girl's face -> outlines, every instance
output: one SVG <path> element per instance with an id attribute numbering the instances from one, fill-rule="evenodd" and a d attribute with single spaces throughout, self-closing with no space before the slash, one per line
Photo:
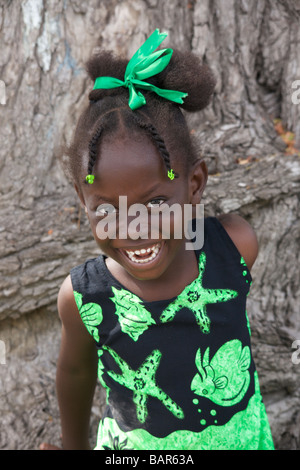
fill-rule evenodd
<path id="1" fill-rule="evenodd" d="M 204 164 L 199 164 L 192 168 L 189 173 L 177 163 L 172 164 L 175 173 L 179 173 L 179 177 L 171 180 L 167 177 L 167 171 L 160 155 L 151 142 L 146 137 L 138 140 L 133 136 L 120 139 L 104 139 L 101 143 L 101 156 L 97 159 L 93 173 L 95 177 L 93 184 L 83 184 L 76 188 L 88 216 L 94 237 L 102 252 L 108 257 L 113 259 L 126 270 L 128 274 L 139 280 L 152 280 L 158 278 L 174 265 L 174 260 L 178 261 L 184 254 L 186 240 L 184 236 L 183 219 L 184 204 L 194 204 L 199 203 L 206 183 L 206 177 Z M 111 233 L 111 238 L 99 237 L 99 227 L 105 225 L 105 220 L 110 222 L 110 227 L 116 226 L 115 233 Z M 134 211 L 129 214 L 120 213 L 124 206 L 124 201 L 128 210 L 133 204 L 142 204 L 144 218 L 140 225 L 136 223 L 142 220 L 139 212 Z M 166 210 L 166 217 L 161 213 L 153 218 L 153 212 L 157 214 L 163 203 L 167 207 L 177 203 L 175 214 L 171 211 Z M 121 220 L 127 220 L 127 227 L 121 226 Z M 126 235 L 124 238 L 124 227 L 130 231 L 125 230 Z M 123 201 L 120 206 L 120 195 Z M 159 219 L 159 225 L 154 226 Z M 182 238 L 177 237 L 182 233 Z M 135 233 L 132 227 L 136 227 Z"/>

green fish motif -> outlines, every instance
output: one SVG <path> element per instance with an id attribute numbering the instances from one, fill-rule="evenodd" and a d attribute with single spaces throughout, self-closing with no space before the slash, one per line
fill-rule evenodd
<path id="1" fill-rule="evenodd" d="M 199 257 L 199 276 L 181 292 L 173 302 L 169 304 L 167 308 L 162 313 L 160 319 L 162 323 L 172 321 L 178 311 L 185 307 L 191 310 L 194 314 L 198 325 L 203 333 L 208 334 L 210 331 L 210 319 L 207 314 L 206 307 L 207 305 L 222 302 L 226 302 L 234 298 L 239 294 L 236 291 L 227 289 L 211 289 L 203 287 L 203 276 L 205 271 L 206 261 L 206 256 L 204 252 L 202 252 Z"/>
<path id="2" fill-rule="evenodd" d="M 194 377 L 191 383 L 191 390 L 196 394 L 207 398 L 221 406 L 232 406 L 240 402 L 247 392 L 250 382 L 250 374 L 248 370 L 250 366 L 251 360 L 250 348 L 248 346 L 242 347 L 242 343 L 236 339 L 227 342 L 218 350 L 209 362 L 209 346 L 205 351 L 202 362 L 201 351 L 199 347 L 195 360 L 198 372 Z"/>
<path id="3" fill-rule="evenodd" d="M 82 294 L 78 293 L 79 292 L 74 291 L 74 296 L 78 310 L 82 320 L 88 331 L 97 342 L 99 342 L 99 336 L 98 327 L 101 323 L 103 319 L 102 310 L 101 306 L 95 303 L 82 304 Z"/>
<path id="4" fill-rule="evenodd" d="M 123 332 L 128 334 L 134 341 L 137 341 L 140 335 L 145 331 L 146 331 L 151 324 L 156 324 L 150 313 L 142 304 L 142 301 L 139 297 L 128 291 L 123 289 L 117 289 L 112 286 L 112 290 L 115 296 L 110 298 L 114 303 L 116 307 L 115 313 L 118 317 L 121 328 Z"/>

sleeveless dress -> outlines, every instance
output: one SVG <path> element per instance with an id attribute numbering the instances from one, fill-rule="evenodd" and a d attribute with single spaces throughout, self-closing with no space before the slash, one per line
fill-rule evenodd
<path id="1" fill-rule="evenodd" d="M 204 243 L 202 249 L 195 252 L 199 268 L 199 275 L 178 296 L 168 300 L 154 301 L 144 301 L 121 285 L 108 271 L 103 254 L 70 270 L 75 299 L 82 321 L 96 342 L 98 354 L 98 378 L 106 390 L 106 409 L 99 425 L 96 449 L 110 450 L 145 449 L 149 450 L 270 449 L 274 448 L 269 424 L 261 394 L 256 370 L 251 351 L 250 330 L 246 309 L 246 300 L 251 282 L 251 276 L 243 259 L 220 222 L 215 218 L 206 218 L 204 226 Z"/>

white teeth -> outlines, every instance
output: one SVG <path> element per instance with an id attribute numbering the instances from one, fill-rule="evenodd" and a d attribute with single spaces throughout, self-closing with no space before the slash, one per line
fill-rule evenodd
<path id="1" fill-rule="evenodd" d="M 136 250 L 133 251 L 125 250 L 129 258 L 133 261 L 137 263 L 145 263 L 150 261 L 156 257 L 160 249 L 160 244 L 156 244 L 146 249 Z M 143 259 L 136 258 L 136 256 L 143 255 L 147 254 L 146 253 L 150 254 L 151 252 L 152 254 Z"/>

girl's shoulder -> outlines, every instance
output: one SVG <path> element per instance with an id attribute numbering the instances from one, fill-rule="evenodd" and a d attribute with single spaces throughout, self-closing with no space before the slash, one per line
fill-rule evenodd
<path id="1" fill-rule="evenodd" d="M 58 312 L 64 331 L 77 337 L 82 335 L 88 339 L 88 342 L 90 339 L 90 335 L 88 335 L 85 327 L 81 319 L 79 312 L 78 307 L 75 300 L 72 282 L 70 274 L 64 280 L 60 288 L 57 299 L 57 304 Z"/>
<path id="2" fill-rule="evenodd" d="M 258 253 L 258 243 L 255 231 L 248 222 L 237 214 L 222 214 L 217 218 L 224 228 L 234 244 L 245 261 L 249 270 L 251 269 L 257 257 Z"/>
<path id="3" fill-rule="evenodd" d="M 59 290 L 57 301 L 58 312 L 60 317 L 62 321 L 67 320 L 66 316 L 72 316 L 73 318 L 75 312 L 78 311 L 76 303 L 74 296 L 72 283 L 70 274 L 63 281 Z"/>

